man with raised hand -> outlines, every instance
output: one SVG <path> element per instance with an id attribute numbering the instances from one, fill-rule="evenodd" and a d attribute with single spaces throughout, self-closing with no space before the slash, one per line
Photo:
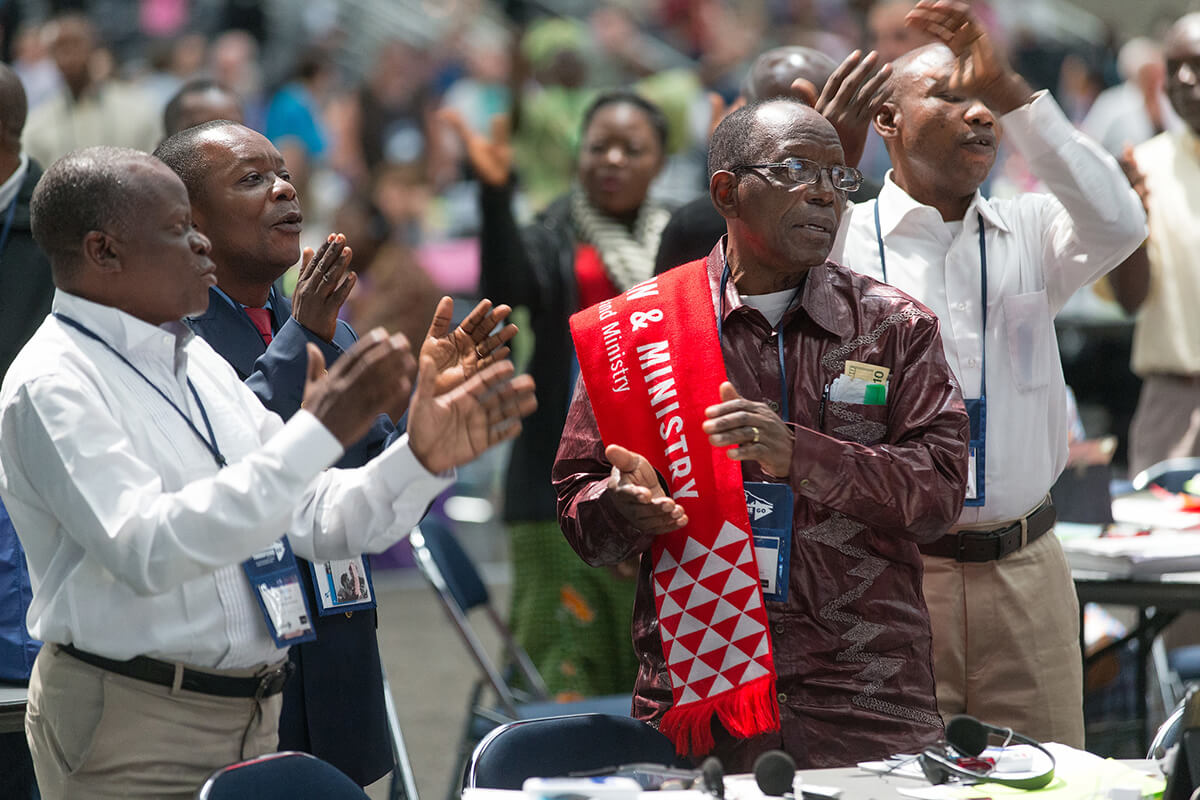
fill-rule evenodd
<path id="1" fill-rule="evenodd" d="M 963 712 L 1041 740 L 1083 747 L 1082 685 L 1077 597 L 1063 551 L 1053 530 L 1056 515 L 1047 493 L 1066 463 L 1068 434 L 1065 390 L 1052 318 L 1075 290 L 1111 270 L 1145 238 L 1145 214 L 1116 161 L 1071 125 L 1048 93 L 1036 93 L 1005 61 L 965 3 L 954 0 L 921 0 L 909 14 L 907 23 L 940 39 L 893 61 L 892 94 L 873 122 L 894 164 L 876 201 L 854 206 L 831 257 L 858 272 L 888 282 L 928 305 L 941 322 L 947 358 L 963 391 L 972 421 L 967 498 L 952 532 L 923 546 L 925 598 L 931 612 L 939 710 L 945 718 Z M 994 164 L 1001 129 L 1047 190 L 997 201 L 982 197 L 979 188 Z"/>
<path id="2" fill-rule="evenodd" d="M 846 166 L 837 131 L 819 113 L 797 100 L 780 98 L 739 108 L 718 125 L 709 150 L 710 197 L 726 221 L 728 234 L 704 260 L 680 266 L 579 314 L 571 322 L 582 371 L 553 471 L 563 532 L 585 562 L 608 566 L 641 555 L 632 633 L 640 662 L 632 714 L 659 727 L 684 754 L 715 753 L 729 772 L 747 772 L 765 750 L 784 748 L 802 768 L 839 766 L 921 748 L 941 737 L 930 657 L 929 620 L 921 594 L 919 542 L 940 538 L 959 511 L 965 482 L 967 419 L 931 313 L 899 291 L 826 261 L 847 197 L 861 181 L 857 170 Z"/>
<path id="3" fill-rule="evenodd" d="M 129 149 L 94 148 L 67 155 L 46 171 L 32 201 L 34 237 L 50 257 L 57 290 L 52 314 L 16 358 L 0 391 L 0 492 L 26 548 L 35 593 L 28 618 L 32 633 L 45 641 L 31 677 L 26 727 L 42 797 L 191 797 L 212 769 L 276 749 L 281 690 L 288 672 L 283 650 L 312 634 L 311 613 L 304 601 L 292 550 L 311 559 L 342 559 L 386 548 L 405 534 L 452 477 L 445 473 L 519 432 L 519 420 L 536 406 L 529 377 L 513 377 L 511 362 L 494 363 L 444 394 L 436 391 L 439 367 L 424 347 L 409 413 L 412 433 L 362 469 L 326 470 L 382 413 L 395 416 L 408 401 L 412 356 L 404 339 L 374 330 L 325 373 L 321 352 L 312 346 L 302 407 L 286 425 L 260 403 L 223 360 L 184 326 L 181 318 L 203 312 L 216 278 L 208 240 L 194 228 L 187 192 L 179 178 L 158 160 Z"/>

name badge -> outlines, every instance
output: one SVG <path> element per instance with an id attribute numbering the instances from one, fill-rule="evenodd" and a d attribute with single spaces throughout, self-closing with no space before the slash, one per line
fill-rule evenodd
<path id="1" fill-rule="evenodd" d="M 964 400 L 970 421 L 970 439 L 968 445 L 968 478 L 964 506 L 983 506 L 985 502 L 985 451 L 986 429 L 986 397 Z"/>
<path id="2" fill-rule="evenodd" d="M 286 537 L 282 537 L 265 550 L 256 553 L 243 563 L 243 569 L 254 590 L 269 631 L 277 647 L 282 648 L 316 639 L 310 611 L 301 583 L 297 562 Z"/>
<path id="3" fill-rule="evenodd" d="M 786 602 L 788 595 L 789 573 L 794 497 L 790 485 L 777 483 L 745 483 L 744 488 L 756 559 L 764 600 L 778 602 Z"/>
<path id="4" fill-rule="evenodd" d="M 367 557 L 359 557 L 346 560 L 334 560 L 309 564 L 318 605 L 319 616 L 328 616 L 341 613 L 375 608 L 377 604 L 374 594 L 372 578 Z"/>

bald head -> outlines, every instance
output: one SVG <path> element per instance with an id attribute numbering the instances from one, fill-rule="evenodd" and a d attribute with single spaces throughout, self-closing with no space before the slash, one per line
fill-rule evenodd
<path id="1" fill-rule="evenodd" d="M 792 85 L 797 80 L 803 81 L 805 100 L 813 105 L 837 65 L 833 59 L 818 50 L 800 46 L 789 46 L 771 49 L 759 56 L 752 65 L 741 92 L 749 104 L 776 97 L 793 96 Z"/>
<path id="2" fill-rule="evenodd" d="M 0 149 L 11 155 L 17 155 L 20 150 L 20 140 L 27 114 L 27 98 L 20 80 L 16 74 L 8 65 L 0 63 Z"/>
<path id="3" fill-rule="evenodd" d="M 243 122 L 242 104 L 239 98 L 231 91 L 211 79 L 202 78 L 186 82 L 166 104 L 163 113 L 164 134 L 169 137 L 191 127 L 215 120 L 228 120 L 239 123 Z"/>
<path id="4" fill-rule="evenodd" d="M 224 119 L 207 121 L 184 129 L 168 137 L 154 151 L 154 157 L 159 159 L 178 175 L 187 189 L 190 198 L 195 201 L 203 196 L 206 173 L 210 166 L 208 162 L 208 151 L 200 145 L 218 131 L 228 128 L 244 128 L 239 122 Z"/>
<path id="5" fill-rule="evenodd" d="M 50 259 L 55 282 L 61 288 L 69 287 L 82 258 L 84 237 L 91 231 L 102 231 L 121 236 L 138 217 L 146 174 L 167 171 L 164 165 L 146 153 L 126 148 L 94 147 L 71 152 L 48 167 L 35 189 L 31 201 L 31 225 L 34 238 Z"/>
<path id="6" fill-rule="evenodd" d="M 833 127 L 822 115 L 806 104 L 794 98 L 779 97 L 749 104 L 731 112 L 718 126 L 711 137 L 708 164 L 710 176 L 719 171 L 729 171 L 738 166 L 764 162 L 777 140 L 807 135 L 827 136 L 838 142 L 837 133 Z"/>

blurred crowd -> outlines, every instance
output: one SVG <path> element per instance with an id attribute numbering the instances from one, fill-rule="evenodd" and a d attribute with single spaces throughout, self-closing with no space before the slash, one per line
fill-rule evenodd
<path id="1" fill-rule="evenodd" d="M 597 4 L 476 0 L 434 2 L 244 2 L 240 0 L 78 0 L 3 4 L 3 57 L 22 77 L 31 106 L 23 143 L 28 154 L 44 166 L 71 149 L 91 144 L 120 144 L 150 151 L 162 137 L 162 108 L 186 82 L 204 77 L 234 92 L 247 124 L 268 136 L 283 152 L 306 210 L 306 243 L 319 242 L 330 229 L 351 233 L 362 282 L 345 311 L 358 328 L 381 323 L 416 334 L 424 330 L 436 291 L 472 294 L 477 284 L 478 203 L 461 141 L 436 113 L 451 108 L 477 133 L 489 133 L 496 115 L 507 115 L 514 151 L 517 218 L 525 221 L 566 190 L 571 181 L 582 112 L 600 89 L 631 85 L 662 108 L 669 121 L 668 160 L 650 195 L 673 208 L 707 191 L 704 159 L 713 111 L 736 98 L 750 61 L 773 45 L 800 44 L 824 51 L 838 63 L 854 48 L 876 49 L 883 63 L 924 42 L 905 24 L 908 0 L 635 0 Z M 973 8 L 1033 87 L 1050 89 L 1071 118 L 1115 154 L 1176 122 L 1162 93 L 1163 69 L 1158 45 L 1149 37 L 1123 41 L 1099 20 L 1066 4 L 978 2 Z M 991 195 L 1030 189 L 1032 179 L 1017 158 L 1007 157 L 991 178 Z M 867 178 L 878 183 L 888 168 L 886 151 L 872 133 L 860 165 Z"/>

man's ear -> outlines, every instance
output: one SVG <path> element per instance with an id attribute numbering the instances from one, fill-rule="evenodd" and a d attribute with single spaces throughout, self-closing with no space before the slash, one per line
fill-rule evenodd
<path id="1" fill-rule="evenodd" d="M 739 217 L 738 191 L 738 178 L 736 174 L 724 169 L 713 174 L 710 180 L 710 199 L 717 210 L 725 219 L 734 219 Z"/>
<path id="2" fill-rule="evenodd" d="M 873 120 L 873 126 L 880 137 L 886 141 L 898 137 L 899 133 L 900 113 L 898 105 L 890 100 L 881 105 Z"/>
<path id="3" fill-rule="evenodd" d="M 83 241 L 83 252 L 84 262 L 105 273 L 119 272 L 121 268 L 121 262 L 118 242 L 107 232 L 93 230 L 86 234 Z"/>

